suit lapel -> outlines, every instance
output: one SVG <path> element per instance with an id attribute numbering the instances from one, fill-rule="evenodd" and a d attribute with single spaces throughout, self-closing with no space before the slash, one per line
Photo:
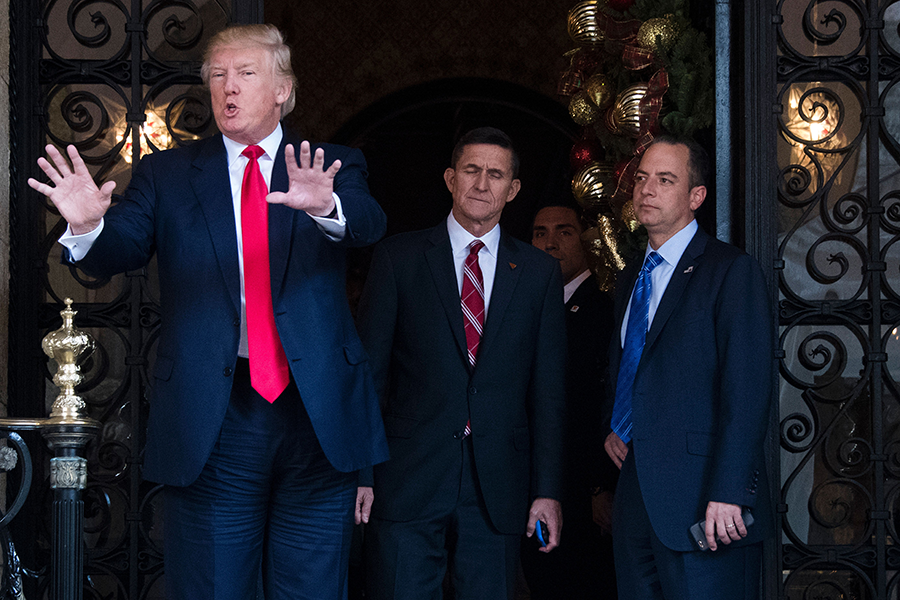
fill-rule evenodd
<path id="1" fill-rule="evenodd" d="M 227 157 L 221 135 L 218 135 L 204 143 L 200 152 L 192 164 L 194 168 L 190 182 L 196 198 L 204 214 L 219 266 L 235 308 L 240 313 L 240 279 L 234 207 L 227 162 Z"/>
<path id="2" fill-rule="evenodd" d="M 498 252 L 495 275 L 481 343 L 479 349 L 479 355 L 483 355 L 490 347 L 492 341 L 498 336 L 503 317 L 511 301 L 519 276 L 523 269 L 519 264 L 518 252 L 505 233 L 501 228 L 501 237 Z"/>
<path id="3" fill-rule="evenodd" d="M 452 332 L 460 350 L 462 356 L 467 357 L 468 353 L 462 314 L 461 303 L 449 236 L 445 222 L 441 222 L 432 231 L 428 239 L 431 245 L 424 253 Z"/>
<path id="4" fill-rule="evenodd" d="M 645 347 L 650 347 L 655 341 L 674 309 L 678 305 L 683 292 L 695 270 L 697 262 L 705 248 L 708 235 L 699 228 L 675 268 L 674 272 L 665 291 L 655 314 L 645 342 Z"/>

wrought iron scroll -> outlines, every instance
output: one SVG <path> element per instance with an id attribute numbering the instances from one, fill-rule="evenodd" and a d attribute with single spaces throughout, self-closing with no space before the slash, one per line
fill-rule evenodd
<path id="1" fill-rule="evenodd" d="M 15 543 L 9 531 L 9 524 L 20 512 L 29 494 L 31 487 L 33 472 L 33 463 L 28 447 L 20 435 L 13 431 L 0 431 L 0 439 L 6 444 L 0 447 L 0 471 L 6 475 L 6 480 L 10 481 L 9 473 L 18 473 L 18 485 L 12 501 L 5 513 L 0 512 L 0 556 L 2 556 L 2 573 L 0 577 L 0 600 L 14 600 L 19 598 L 23 591 L 23 577 L 36 577 L 37 573 L 22 566 Z"/>
<path id="2" fill-rule="evenodd" d="M 775 263 L 779 289 L 781 491 L 779 500 L 781 598 L 896 598 L 900 550 L 896 524 L 900 514 L 900 287 L 900 62 L 900 2 L 852 0 L 778 0 L 772 20 L 777 35 L 777 96 L 773 107 L 778 116 L 777 181 L 778 249 Z"/>

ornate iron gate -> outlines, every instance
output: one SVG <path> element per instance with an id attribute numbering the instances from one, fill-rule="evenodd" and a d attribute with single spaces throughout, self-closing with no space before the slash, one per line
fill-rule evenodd
<path id="1" fill-rule="evenodd" d="M 777 0 L 761 15 L 773 38 L 775 90 L 773 109 L 777 123 L 777 205 L 756 210 L 776 210 L 777 248 L 774 264 L 779 294 L 781 379 L 780 388 L 780 483 L 779 598 L 896 598 L 900 555 L 896 527 L 900 483 L 900 233 L 900 2 L 868 0 Z"/>
<path id="2" fill-rule="evenodd" d="M 66 226 L 51 205 L 29 189 L 24 181 L 42 175 L 34 165 L 45 144 L 75 145 L 97 181 L 115 180 L 123 191 L 140 154 L 190 142 L 214 130 L 207 95 L 199 81 L 200 55 L 207 39 L 230 22 L 260 22 L 263 8 L 261 0 L 97 0 L 11 1 L 11 92 L 12 136 L 10 348 L 10 416 L 46 415 L 45 395 L 52 397 L 53 386 L 43 387 L 50 373 L 41 352 L 40 337 L 58 325 L 62 298 L 74 297 L 80 326 L 97 340 L 98 350 L 83 370 L 87 380 L 78 390 L 88 398 L 90 415 L 104 423 L 99 439 L 89 447 L 89 485 L 85 493 L 85 597 L 108 600 L 162 597 L 161 523 L 157 514 L 158 488 L 142 480 L 140 471 L 149 369 L 155 352 L 158 318 L 154 266 L 99 282 L 60 264 L 60 248 L 55 242 Z M 49 496 L 37 488 L 26 512 L 18 517 L 13 532 L 27 567 L 49 563 Z M 28 598 L 44 595 L 46 580 L 26 586 Z M 37 460 L 35 481 L 47 482 L 46 461 Z"/>

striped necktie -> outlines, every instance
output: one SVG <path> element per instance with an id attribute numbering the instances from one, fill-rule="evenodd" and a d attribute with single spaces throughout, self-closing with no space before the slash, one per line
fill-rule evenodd
<path id="1" fill-rule="evenodd" d="M 483 329 L 485 306 L 483 278 L 478 259 L 478 253 L 485 244 L 479 240 L 474 240 L 469 247 L 470 251 L 464 262 L 464 270 L 461 300 L 468 354 L 468 361 L 471 367 L 475 366 Z M 470 422 L 466 423 L 462 437 L 468 436 L 471 432 Z"/>
<path id="2" fill-rule="evenodd" d="M 645 342 L 648 326 L 648 313 L 652 288 L 651 271 L 664 261 L 657 252 L 651 252 L 646 258 L 634 287 L 629 316 L 617 380 L 614 409 L 611 424 L 612 429 L 625 444 L 631 439 L 632 424 L 632 396 L 636 372 Z"/>
<path id="3" fill-rule="evenodd" d="M 468 353 L 468 360 L 471 366 L 475 366 L 483 328 L 485 304 L 482 272 L 479 265 L 478 256 L 480 249 L 484 247 L 484 243 L 479 240 L 475 240 L 469 245 L 470 251 L 464 262 L 464 273 L 461 300 Z"/>

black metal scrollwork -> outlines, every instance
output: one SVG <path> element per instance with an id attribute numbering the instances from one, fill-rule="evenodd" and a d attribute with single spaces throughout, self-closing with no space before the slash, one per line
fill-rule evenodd
<path id="1" fill-rule="evenodd" d="M 797 453 L 802 452 L 808 449 L 814 440 L 816 427 L 811 417 L 802 413 L 792 413 L 784 418 L 781 423 L 781 443 L 782 447 L 789 451 Z"/>
<path id="2" fill-rule="evenodd" d="M 900 320 L 898 297 L 900 274 L 900 176 L 896 165 L 900 162 L 900 13 L 895 2 L 876 3 L 859 0 L 780 0 L 773 23 L 779 52 L 774 65 L 781 111 L 776 121 L 779 133 L 777 200 L 779 208 L 778 264 L 782 393 L 779 435 L 782 454 L 780 527 L 787 540 L 778 547 L 784 573 L 779 592 L 788 598 L 892 598 L 899 580 L 887 570 L 900 568 L 895 520 L 900 517 L 900 375 L 894 355 L 900 348 L 890 333 Z"/>
<path id="3" fill-rule="evenodd" d="M 2 574 L 0 574 L 0 598 L 12 600 L 19 598 L 22 591 L 22 579 L 26 576 L 35 577 L 36 573 L 25 569 L 21 562 L 14 542 L 9 531 L 9 524 L 20 512 L 30 492 L 34 467 L 28 447 L 21 436 L 14 431 L 0 431 L 0 437 L 8 444 L 0 448 L 0 472 L 18 471 L 18 489 L 6 513 L 0 512 L 0 552 L 2 552 Z"/>
<path id="4" fill-rule="evenodd" d="M 827 45 L 832 44 L 838 40 L 844 32 L 847 25 L 847 18 L 844 13 L 836 9 L 832 9 L 818 20 L 814 19 L 814 9 L 824 1 L 822 0 L 813 0 L 808 4 L 804 13 L 803 24 L 804 31 L 809 38 L 822 45 Z M 827 32 L 820 31 L 819 26 L 825 28 Z"/>

